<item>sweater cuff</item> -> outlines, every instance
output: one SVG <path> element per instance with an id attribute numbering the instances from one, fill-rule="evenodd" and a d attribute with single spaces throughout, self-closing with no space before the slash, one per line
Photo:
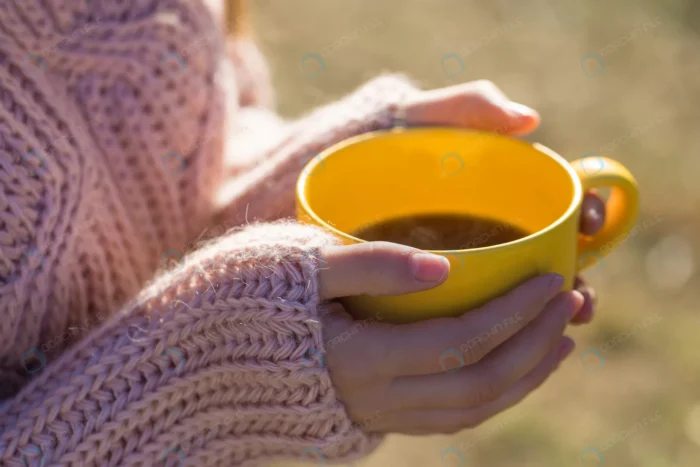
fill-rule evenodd
<path id="1" fill-rule="evenodd" d="M 14 463 L 89 465 L 179 465 L 249 465 L 278 458 L 340 460 L 358 457 L 377 445 L 378 438 L 366 435 L 351 421 L 337 396 L 322 355 L 310 355 L 311 349 L 323 349 L 323 332 L 318 313 L 318 267 L 313 252 L 340 241 L 318 228 L 290 223 L 251 226 L 206 245 L 155 281 L 132 304 L 50 365 L 14 398 L 5 402 L 0 411 L 0 459 Z"/>
<path id="2" fill-rule="evenodd" d="M 316 128 L 316 141 L 309 141 L 322 146 L 329 146 L 346 138 L 367 132 L 391 128 L 401 121 L 403 103 L 420 93 L 420 91 L 409 78 L 401 74 L 386 74 L 377 77 L 367 82 L 353 93 L 337 102 L 321 108 L 313 112 L 296 123 L 312 134 Z M 329 128 L 336 128 L 338 132 L 343 134 L 344 138 L 333 138 L 329 141 L 324 141 L 320 129 L 325 128 L 327 134 Z M 319 151 L 325 148 L 320 146 Z"/>

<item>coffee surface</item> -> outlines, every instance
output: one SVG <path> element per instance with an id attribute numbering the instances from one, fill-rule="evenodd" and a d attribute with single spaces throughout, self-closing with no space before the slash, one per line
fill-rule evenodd
<path id="1" fill-rule="evenodd" d="M 353 233 L 354 236 L 367 241 L 387 241 L 406 245 L 425 250 L 448 250 L 481 248 L 509 242 L 528 236 L 530 233 L 506 221 L 462 214 L 424 214 L 387 220 L 364 227 Z"/>

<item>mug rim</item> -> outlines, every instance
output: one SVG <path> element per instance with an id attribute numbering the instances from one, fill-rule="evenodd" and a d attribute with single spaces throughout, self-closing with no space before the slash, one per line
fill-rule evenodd
<path id="1" fill-rule="evenodd" d="M 546 155 L 556 162 L 566 171 L 574 186 L 574 192 L 570 204 L 562 215 L 544 228 L 513 241 L 485 247 L 447 250 L 421 250 L 432 253 L 444 255 L 452 255 L 477 254 L 507 248 L 513 248 L 532 240 L 555 229 L 569 219 L 581 203 L 583 198 L 581 181 L 573 166 L 554 150 L 540 143 L 532 143 L 507 135 L 503 135 L 491 132 L 462 128 L 437 126 L 412 128 L 397 127 L 365 133 L 345 139 L 321 151 L 304 166 L 296 184 L 296 197 L 305 213 L 325 229 L 342 238 L 357 243 L 368 243 L 368 241 L 349 234 L 334 227 L 319 217 L 311 207 L 305 193 L 305 189 L 309 177 L 319 164 L 319 159 L 323 161 L 345 147 L 365 141 L 388 135 L 408 132 L 415 133 L 436 131 L 440 132 L 467 133 L 495 136 L 507 139 L 514 143 L 526 146 Z"/>

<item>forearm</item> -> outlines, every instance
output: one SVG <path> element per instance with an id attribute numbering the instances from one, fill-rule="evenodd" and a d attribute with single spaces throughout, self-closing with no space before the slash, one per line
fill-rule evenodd
<path id="1" fill-rule="evenodd" d="M 87 338 L 45 368 L 27 387 L 0 407 L 0 457 L 4 465 L 154 465 L 169 456 L 185 458 L 187 465 L 245 465 L 274 457 L 300 458 L 303 452 L 339 434 L 341 441 L 322 451 L 329 460 L 366 451 L 373 442 L 351 423 L 336 397 L 327 370 L 319 363 L 303 357 L 309 349 L 323 349 L 322 329 L 317 318 L 318 297 L 314 263 L 305 259 L 308 250 L 336 242 L 333 238 L 317 229 L 290 224 L 254 226 L 228 235 L 191 255 L 181 267 L 160 277 L 136 299 Z"/>

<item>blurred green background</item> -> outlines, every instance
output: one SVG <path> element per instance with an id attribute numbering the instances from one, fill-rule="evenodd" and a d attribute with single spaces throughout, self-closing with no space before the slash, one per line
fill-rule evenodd
<path id="1" fill-rule="evenodd" d="M 352 91 L 366 80 L 384 71 L 405 72 L 425 89 L 478 79 L 490 79 L 513 99 L 536 108 L 542 114 L 542 126 L 531 138 L 557 150 L 570 161 L 594 151 L 620 160 L 637 176 L 643 196 L 638 229 L 615 253 L 586 275 L 601 295 L 596 319 L 588 326 L 569 329 L 578 349 L 539 391 L 518 406 L 473 430 L 450 436 L 415 437 L 393 436 L 376 452 L 355 466 L 459 466 L 539 467 L 543 466 L 692 467 L 700 466 L 700 289 L 695 267 L 700 240 L 700 110 L 700 3 L 689 0 L 532 1 L 384 0 L 260 0 L 253 3 L 256 37 L 272 66 L 280 113 L 292 117 Z M 301 67 L 301 58 L 314 52 L 324 59 L 325 69 L 311 78 Z M 460 55 L 465 69 L 453 57 L 442 62 L 447 53 Z"/>

